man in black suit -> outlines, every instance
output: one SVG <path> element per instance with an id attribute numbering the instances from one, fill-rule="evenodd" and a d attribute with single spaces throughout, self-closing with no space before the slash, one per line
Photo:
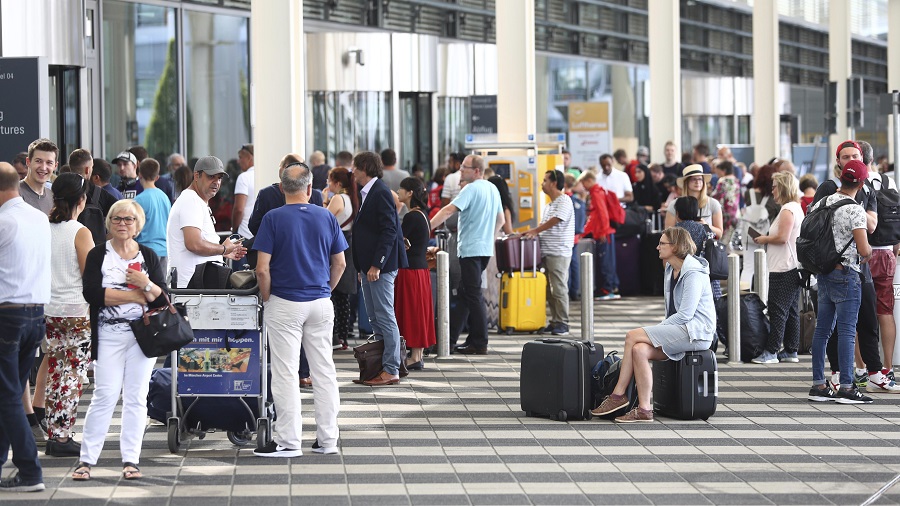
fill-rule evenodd
<path id="1" fill-rule="evenodd" d="M 361 203 L 353 228 L 352 259 L 360 277 L 362 292 L 369 320 L 376 335 L 384 341 L 383 370 L 377 377 L 363 384 L 377 386 L 399 383 L 400 349 L 400 337 L 394 310 L 394 284 L 398 269 L 408 267 L 406 253 L 402 240 L 402 233 L 393 195 L 388 187 L 381 179 L 383 175 L 383 164 L 379 154 L 371 152 L 360 152 L 353 158 L 353 174 L 356 181 L 361 187 Z"/>

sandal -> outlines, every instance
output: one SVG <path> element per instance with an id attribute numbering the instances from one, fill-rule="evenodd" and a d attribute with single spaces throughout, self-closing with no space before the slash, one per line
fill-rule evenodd
<path id="1" fill-rule="evenodd" d="M 135 480 L 139 479 L 143 477 L 139 467 L 135 464 L 130 462 L 123 462 L 123 478 L 126 480 Z"/>
<path id="2" fill-rule="evenodd" d="M 91 478 L 91 465 L 84 462 L 79 462 L 75 470 L 72 475 L 72 479 L 75 481 L 89 481 Z"/>

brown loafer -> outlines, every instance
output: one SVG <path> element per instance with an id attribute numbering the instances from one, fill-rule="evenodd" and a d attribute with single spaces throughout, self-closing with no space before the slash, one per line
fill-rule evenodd
<path id="1" fill-rule="evenodd" d="M 372 379 L 373 380 L 364 381 L 363 384 L 369 386 L 381 386 L 397 384 L 400 380 L 399 376 L 395 375 L 389 375 L 383 370 L 379 375 Z"/>
<path id="2" fill-rule="evenodd" d="M 299 381 L 299 385 L 302 387 L 311 387 L 313 383 L 310 377 L 305 377 L 307 378 L 300 378 Z"/>

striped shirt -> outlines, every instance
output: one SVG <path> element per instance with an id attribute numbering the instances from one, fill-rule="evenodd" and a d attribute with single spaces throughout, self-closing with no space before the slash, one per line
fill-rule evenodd
<path id="1" fill-rule="evenodd" d="M 544 211 L 541 223 L 545 223 L 551 218 L 558 218 L 561 222 L 539 234 L 540 243 L 542 256 L 561 256 L 570 257 L 572 253 L 572 245 L 574 241 L 574 208 L 570 197 L 562 194 L 547 205 Z"/>

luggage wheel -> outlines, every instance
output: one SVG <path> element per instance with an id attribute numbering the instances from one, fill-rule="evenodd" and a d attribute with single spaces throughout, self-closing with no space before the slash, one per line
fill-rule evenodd
<path id="1" fill-rule="evenodd" d="M 247 429 L 242 430 L 244 431 L 227 431 L 227 437 L 230 442 L 234 445 L 239 446 L 244 446 L 250 443 L 253 439 L 253 435 L 251 431 Z"/>
<path id="2" fill-rule="evenodd" d="M 268 444 L 271 440 L 271 435 L 270 420 L 267 418 L 258 418 L 257 437 L 257 448 L 261 449 Z"/>
<path id="3" fill-rule="evenodd" d="M 557 420 L 563 422 L 567 421 L 567 412 L 564 410 L 560 410 L 558 414 L 557 415 Z"/>
<path id="4" fill-rule="evenodd" d="M 181 442 L 180 421 L 178 417 L 169 417 L 167 421 L 167 436 L 168 448 L 171 453 L 178 453 Z"/>
<path id="5" fill-rule="evenodd" d="M 505 331 L 508 336 L 513 334 L 514 330 L 512 327 L 506 327 Z"/>

